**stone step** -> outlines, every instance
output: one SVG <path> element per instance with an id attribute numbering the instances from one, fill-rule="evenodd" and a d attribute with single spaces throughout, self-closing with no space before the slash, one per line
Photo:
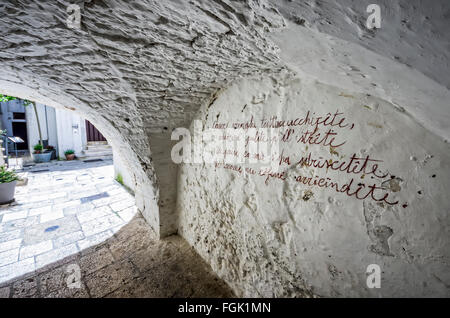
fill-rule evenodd
<path id="1" fill-rule="evenodd" d="M 112 154 L 112 148 L 88 148 L 90 149 L 85 149 L 84 152 L 87 153 L 92 153 L 107 152 L 111 152 Z"/>
<path id="2" fill-rule="evenodd" d="M 106 151 L 100 152 L 102 151 L 94 152 L 86 152 L 86 150 L 82 156 L 83 157 L 95 157 L 108 156 L 112 156 L 112 151 Z"/>
<path id="3" fill-rule="evenodd" d="M 91 146 L 94 145 L 108 145 L 108 142 L 106 141 L 91 141 L 87 142 L 88 147 L 90 144 Z"/>
<path id="4" fill-rule="evenodd" d="M 100 159 L 104 160 L 111 159 L 111 160 L 113 159 L 113 155 L 112 154 L 98 155 L 91 155 L 91 156 L 83 154 L 84 155 L 77 156 L 78 160 L 89 160 Z"/>
<path id="5" fill-rule="evenodd" d="M 88 145 L 87 147 L 86 145 L 86 150 L 92 150 L 90 149 L 94 150 L 99 149 L 103 150 L 106 149 L 111 149 L 111 146 L 109 145 Z"/>

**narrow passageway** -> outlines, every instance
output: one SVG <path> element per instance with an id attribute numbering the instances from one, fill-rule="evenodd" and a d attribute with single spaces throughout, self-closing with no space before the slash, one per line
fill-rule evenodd
<path id="1" fill-rule="evenodd" d="M 29 168 L 25 167 L 20 174 L 27 181 L 26 185 L 17 187 L 15 202 L 1 208 L 0 239 L 0 282 L 39 268 L 101 242 L 110 237 L 131 219 L 136 213 L 135 201 L 133 196 L 113 178 L 114 171 L 112 160 L 88 161 L 81 161 L 75 160 L 38 164 Z"/>
<path id="2" fill-rule="evenodd" d="M 26 185 L 18 186 L 14 204 L 0 207 L 0 297 L 91 297 L 118 296 L 137 297 L 152 296 L 156 297 L 197 296 L 227 296 L 232 294 L 218 281 L 198 255 L 178 236 L 159 241 L 136 208 L 134 197 L 126 188 L 114 180 L 114 169 L 111 159 L 94 160 L 54 162 L 25 167 L 20 172 L 21 176 L 28 181 Z M 80 274 L 79 285 L 70 284 L 72 278 L 76 280 L 78 269 Z"/>
<path id="3" fill-rule="evenodd" d="M 28 177 L 28 184 L 16 186 L 15 204 L 0 208 L 0 282 L 4 297 L 47 296 L 101 297 L 114 296 L 212 296 L 233 295 L 246 298 L 362 297 L 366 298 L 450 297 L 450 202 L 448 194 L 450 187 L 450 8 L 448 0 L 361 1 L 349 0 L 150 1 L 97 1 L 1 0 L 0 79 L 0 167 L 0 202 L 11 202 L 17 179 L 13 171 L 15 157 L 30 154 L 36 162 L 78 157 L 82 161 L 32 166 L 19 172 Z M 109 153 L 114 161 L 93 160 Z"/>

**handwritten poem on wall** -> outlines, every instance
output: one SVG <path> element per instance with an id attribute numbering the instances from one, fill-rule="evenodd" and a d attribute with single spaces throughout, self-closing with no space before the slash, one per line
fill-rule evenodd
<path id="1" fill-rule="evenodd" d="M 273 182 L 285 181 L 288 177 L 308 188 L 330 189 L 340 194 L 360 200 L 371 200 L 392 206 L 400 203 L 392 198 L 392 190 L 384 184 L 394 177 L 383 172 L 383 161 L 370 155 L 358 155 L 354 153 L 340 155 L 342 148 L 347 142 L 345 136 L 355 128 L 355 124 L 348 121 L 344 113 L 337 111 L 321 115 L 308 110 L 302 117 L 283 119 L 273 116 L 256 120 L 252 117 L 245 121 L 221 122 L 217 120 L 213 122 L 212 128 L 222 131 L 221 136 L 222 140 L 235 141 L 242 137 L 246 147 L 244 151 L 238 151 L 233 147 L 226 147 L 214 150 L 222 152 L 223 160 L 215 161 L 215 167 L 230 170 L 240 175 L 248 174 L 260 177 L 266 186 Z M 241 159 L 251 159 L 259 161 L 271 161 L 271 165 L 257 168 L 249 165 L 227 163 L 231 160 L 226 160 L 229 156 Z M 266 146 L 278 147 L 282 150 L 270 154 L 266 151 L 250 150 L 248 145 L 253 142 Z M 316 146 L 326 151 L 327 156 L 314 155 L 312 149 L 318 150 Z M 293 167 L 299 168 L 294 171 L 301 171 L 293 176 L 286 171 Z M 234 134 L 229 134 L 230 131 L 242 133 Z M 294 149 L 301 149 L 296 152 L 292 153 Z M 340 177 L 336 179 L 336 172 Z M 406 202 L 403 207 L 407 206 Z"/>

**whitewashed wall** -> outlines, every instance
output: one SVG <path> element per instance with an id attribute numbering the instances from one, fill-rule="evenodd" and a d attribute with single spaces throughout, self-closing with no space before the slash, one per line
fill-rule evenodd
<path id="1" fill-rule="evenodd" d="M 80 156 L 82 152 L 86 145 L 86 135 L 85 120 L 83 119 L 72 111 L 68 111 L 56 109 L 56 123 L 58 134 L 58 144 L 59 146 L 58 153 L 60 157 L 64 158 L 64 152 L 69 149 L 73 149 L 76 155 Z"/>
<path id="2" fill-rule="evenodd" d="M 309 111 L 311 117 L 332 115 L 339 110 L 338 120 L 345 118 L 345 127 L 332 127 L 336 133 L 334 146 L 305 144 L 297 139 L 306 130 L 307 126 L 295 126 L 289 141 L 280 143 L 280 150 L 291 162 L 284 162 L 278 167 L 285 180 L 265 175 L 246 173 L 247 163 L 231 167 L 195 164 L 185 164 L 180 171 L 178 206 L 180 215 L 179 232 L 235 291 L 240 296 L 305 296 L 313 294 L 321 296 L 449 296 L 450 231 L 448 189 L 450 185 L 450 146 L 439 137 L 426 130 L 411 117 L 389 103 L 366 94 L 357 94 L 313 81 L 306 82 L 296 78 L 277 79 L 272 77 L 255 80 L 241 80 L 220 94 L 212 105 L 205 105 L 199 116 L 203 126 L 210 128 L 216 123 L 225 124 L 249 122 L 252 117 L 257 127 L 261 127 L 261 119 L 277 115 L 279 120 L 304 118 Z M 352 155 L 380 160 L 376 175 L 369 173 L 350 173 L 295 164 L 310 153 L 313 159 L 348 161 Z M 340 189 L 352 180 L 352 190 L 348 192 L 297 182 L 299 176 L 318 180 L 322 178 L 338 183 Z M 381 270 L 381 288 L 369 289 L 366 284 L 366 270 L 369 264 L 379 265 Z M 374 197 L 365 195 L 372 184 L 382 188 L 376 190 Z M 323 134 L 329 127 L 320 126 L 318 131 Z M 362 189 L 357 195 L 351 195 L 360 185 Z M 388 194 L 385 201 L 379 200 Z"/>
<path id="3" fill-rule="evenodd" d="M 36 106 L 40 123 L 42 136 L 42 140 L 48 140 L 48 144 L 57 147 L 58 143 L 58 140 L 56 128 L 56 124 L 54 120 L 55 116 L 55 109 L 51 107 L 48 107 L 42 104 L 37 103 Z M 34 109 L 32 105 L 25 108 L 27 123 L 27 130 L 30 153 L 33 152 L 33 146 L 39 143 L 39 134 L 37 122 L 35 113 Z"/>

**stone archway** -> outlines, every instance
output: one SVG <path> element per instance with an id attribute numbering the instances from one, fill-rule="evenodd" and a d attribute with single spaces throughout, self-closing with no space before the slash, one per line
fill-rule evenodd
<path id="1" fill-rule="evenodd" d="M 376 111 L 382 103 L 389 112 L 398 112 L 368 126 L 389 133 L 395 130 L 381 130 L 385 123 L 401 115 L 406 117 L 392 127 L 407 123 L 428 140 L 418 145 L 401 131 L 389 143 L 380 141 L 370 146 L 375 149 L 394 149 L 408 143 L 411 154 L 402 153 L 394 165 L 400 165 L 403 180 L 423 174 L 433 182 L 433 188 L 411 179 L 406 184 L 432 189 L 423 197 L 425 190 L 411 188 L 403 194 L 423 206 L 409 207 L 417 217 L 404 219 L 394 230 L 396 220 L 389 219 L 381 225 L 381 215 L 388 217 L 407 211 L 406 198 L 395 212 L 383 213 L 364 203 L 356 209 L 353 201 L 346 200 L 349 221 L 362 220 L 358 226 L 350 227 L 348 222 L 325 222 L 333 236 L 342 236 L 354 240 L 353 230 L 359 228 L 358 241 L 373 240 L 372 252 L 363 246 L 355 250 L 367 259 L 378 257 L 387 262 L 395 260 L 396 264 L 390 273 L 394 276 L 403 271 L 414 278 L 421 265 L 413 268 L 421 258 L 436 261 L 425 266 L 436 279 L 431 285 L 429 281 L 417 281 L 423 290 L 413 291 L 410 279 L 393 280 L 385 295 L 441 295 L 445 293 L 445 262 L 440 261 L 442 255 L 448 256 L 448 239 L 440 239 L 440 246 L 429 248 L 420 241 L 433 242 L 433 237 L 447 230 L 448 216 L 441 214 L 449 207 L 444 193 L 445 185 L 431 169 L 440 169 L 446 181 L 448 175 L 449 101 L 448 1 L 442 0 L 426 6 L 418 1 L 380 1 L 383 19 L 381 30 L 365 29 L 366 8 L 370 1 L 283 1 L 273 0 L 251 1 L 77 1 L 81 11 L 81 28 L 67 28 L 67 7 L 72 1 L 3 1 L 2 8 L 7 13 L 0 22 L 0 28 L 4 33 L 0 56 L 4 66 L 0 78 L 6 93 L 60 107 L 68 106 L 80 111 L 111 139 L 133 171 L 138 202 L 149 223 L 161 237 L 179 230 L 176 204 L 178 188 L 195 192 L 181 208 L 180 233 L 240 295 L 290 296 L 300 294 L 293 282 L 300 282 L 312 272 L 300 270 L 300 264 L 311 264 L 311 259 L 302 259 L 307 249 L 298 249 L 305 240 L 291 235 L 296 218 L 316 210 L 317 214 L 299 223 L 311 226 L 311 234 L 323 231 L 314 225 L 313 218 L 327 211 L 337 211 L 332 200 L 306 200 L 314 209 L 301 200 L 292 200 L 305 206 L 295 213 L 278 205 L 270 207 L 259 204 L 258 200 L 290 186 L 285 184 L 268 193 L 255 190 L 250 182 L 240 184 L 231 173 L 202 172 L 195 167 L 179 181 L 177 168 L 170 160 L 170 133 L 174 127 L 188 126 L 195 114 L 209 123 L 221 110 L 241 116 L 254 105 L 255 111 L 273 110 L 272 104 L 261 107 L 269 93 L 252 88 L 252 77 L 273 91 L 271 103 L 278 103 L 283 111 L 285 90 L 291 85 L 290 93 L 303 97 L 297 89 L 306 88 L 305 96 L 319 88 L 334 103 L 343 97 Z M 330 280 L 342 287 L 354 282 L 351 290 L 342 290 L 339 295 L 368 295 L 361 275 L 367 262 L 352 264 L 359 267 L 351 273 L 325 250 L 334 250 L 335 237 L 321 241 L 323 252 L 317 260 L 324 268 L 311 284 L 324 295 L 335 295 Z M 398 237 L 392 253 L 383 245 L 393 232 Z M 253 217 L 256 225 L 251 229 L 249 219 L 241 219 L 242 228 L 236 225 L 237 216 Z M 421 209 L 430 212 L 423 225 Z M 271 248 L 281 255 L 272 257 L 267 251 Z M 207 191 L 213 192 L 214 200 L 205 199 Z M 365 150 L 361 143 L 356 143 L 356 151 Z M 313 244 L 312 253 L 318 254 L 318 244 Z M 196 201 L 200 208 L 189 205 L 189 200 Z M 283 78 L 286 74 L 297 78 L 291 81 Z M 406 233 L 413 220 L 413 233 Z M 272 202 L 282 202 L 284 193 Z M 359 117 L 366 123 L 371 118 Z M 314 105 L 313 112 L 323 106 Z M 374 105 L 365 105 L 368 98 Z M 344 261 L 352 261 L 351 254 Z M 360 133 L 353 141 L 366 134 Z"/>
<path id="2" fill-rule="evenodd" d="M 238 77 L 272 72 L 283 68 L 277 61 L 276 48 L 265 37 L 266 32 L 284 25 L 283 19 L 275 12 L 256 3 L 235 3 L 237 11 L 246 12 L 236 19 L 222 12 L 220 18 L 212 13 L 223 8 L 220 3 L 210 3 L 206 6 L 184 2 L 142 2 L 74 1 L 81 9 L 81 28 L 70 28 L 67 24 L 67 7 L 71 2 L 34 2 L 17 4 L 13 1 L 2 4 L 6 13 L 0 27 L 9 34 L 3 37 L 5 47 L 0 56 L 4 65 L 1 81 L 11 94 L 15 85 L 23 85 L 23 91 L 39 95 L 39 100 L 50 105 L 69 105 L 81 111 L 95 125 L 105 130 L 111 140 L 121 140 L 116 146 L 124 157 L 131 153 L 131 167 L 136 168 L 136 185 L 137 201 L 150 224 L 163 236 L 177 232 L 176 194 L 177 190 L 177 166 L 170 161 L 171 129 L 181 126 L 187 127 L 201 105 L 220 89 Z M 159 209 L 159 219 L 152 219 L 151 210 Z M 20 19 L 20 27 L 11 29 Z M 180 32 L 180 24 L 184 26 L 185 31 Z M 136 26 L 136 19 L 143 22 Z M 25 12 L 28 18 L 20 17 Z M 194 22 L 189 16 L 196 17 Z"/>
<path id="3" fill-rule="evenodd" d="M 109 141 L 113 147 L 115 156 L 119 165 L 126 169 L 128 178 L 127 185 L 135 192 L 136 204 L 153 230 L 159 235 L 160 223 L 159 225 L 158 191 L 155 174 L 152 166 L 144 161 L 140 161 L 138 155 L 133 149 L 133 145 L 120 132 L 120 128 L 112 124 L 97 111 L 91 108 L 80 100 L 76 100 L 63 94 L 56 96 L 48 92 L 37 91 L 27 86 L 17 83 L 0 80 L 1 93 L 42 103 L 55 108 L 72 111 L 94 123 L 99 128 Z M 145 149 L 148 153 L 147 156 L 151 156 L 148 144 Z"/>

